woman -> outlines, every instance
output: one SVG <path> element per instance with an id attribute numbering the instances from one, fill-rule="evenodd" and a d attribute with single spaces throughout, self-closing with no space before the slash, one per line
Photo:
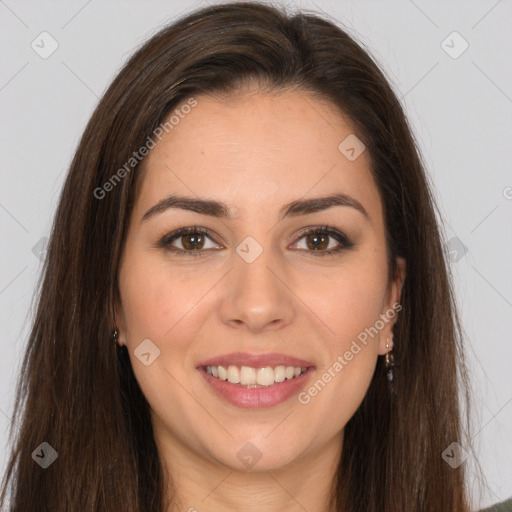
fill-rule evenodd
<path id="1" fill-rule="evenodd" d="M 254 3 L 231 3 L 202 9 L 161 30 L 132 56 L 102 98 L 86 129 L 69 170 L 52 231 L 36 315 L 18 387 L 16 410 L 21 421 L 2 492 L 15 482 L 10 510 L 178 511 L 207 510 L 469 512 L 463 460 L 472 449 L 459 412 L 457 370 L 466 381 L 461 336 L 432 195 L 402 108 L 384 77 L 367 53 L 339 27 L 317 16 L 300 14 L 290 16 L 275 8 Z"/>

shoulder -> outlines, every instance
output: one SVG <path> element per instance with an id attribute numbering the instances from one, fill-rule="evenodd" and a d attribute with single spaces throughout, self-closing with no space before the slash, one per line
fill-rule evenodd
<path id="1" fill-rule="evenodd" d="M 503 502 L 502 502 L 480 511 L 481 512 L 512 512 L 512 498 Z"/>

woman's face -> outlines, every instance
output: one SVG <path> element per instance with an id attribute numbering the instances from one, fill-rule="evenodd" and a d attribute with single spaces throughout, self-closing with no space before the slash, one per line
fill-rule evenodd
<path id="1" fill-rule="evenodd" d="M 196 96 L 197 105 L 165 134 L 146 157 L 144 174 L 132 214 L 119 273 L 121 301 L 116 312 L 121 342 L 127 345 L 134 373 L 150 407 L 155 436 L 160 447 L 198 457 L 206 464 L 221 464 L 240 469 L 271 470 L 341 446 L 343 428 L 361 403 L 371 381 L 378 355 L 384 353 L 397 314 L 392 305 L 398 300 L 405 269 L 400 261 L 401 277 L 389 284 L 382 205 L 370 172 L 370 159 L 337 109 L 299 92 L 261 93 L 253 91 L 225 101 L 206 95 Z M 338 203 L 314 200 L 338 194 Z M 173 236 L 179 228 L 192 228 L 190 233 Z M 223 204 L 226 211 L 216 205 L 200 205 L 201 200 Z M 171 196 L 182 196 L 186 200 L 164 201 Z M 246 387 L 255 380 L 263 387 Z"/>

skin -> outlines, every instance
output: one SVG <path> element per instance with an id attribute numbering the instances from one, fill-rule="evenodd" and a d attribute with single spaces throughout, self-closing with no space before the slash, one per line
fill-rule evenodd
<path id="1" fill-rule="evenodd" d="M 306 391 L 347 350 L 365 328 L 369 328 L 398 301 L 405 274 L 405 262 L 399 259 L 399 272 L 395 280 L 388 283 L 385 237 L 381 199 L 372 178 L 368 150 L 351 162 L 337 148 L 352 131 L 348 120 L 334 107 L 299 91 L 262 92 L 248 88 L 228 99 L 204 95 L 196 96 L 198 104 L 150 152 L 144 162 L 144 174 L 131 217 L 119 273 L 121 303 L 115 306 L 120 343 L 127 345 L 136 378 L 149 403 L 155 439 L 166 470 L 172 475 L 177 501 L 170 510 L 247 511 L 251 510 L 325 512 L 330 485 L 342 451 L 344 426 L 359 407 L 369 387 L 378 356 L 387 353 L 386 338 L 392 338 L 394 316 L 308 404 L 301 404 L 295 397 L 267 409 L 241 409 L 217 397 L 195 367 L 201 361 L 234 351 L 258 353 L 279 352 L 310 361 L 317 367 L 305 386 Z M 169 209 L 141 222 L 145 212 L 170 193 L 227 202 L 235 218 L 221 219 L 179 209 Z M 279 207 L 294 200 L 324 196 L 340 191 L 358 200 L 366 208 L 368 218 L 350 206 L 338 206 L 319 212 L 278 220 Z M 207 228 L 216 236 L 197 245 L 205 256 L 176 255 L 156 245 L 159 239 L 177 229 L 194 225 Z M 355 245 L 337 254 L 320 256 L 301 234 L 305 227 L 326 225 L 344 232 Z M 161 350 L 160 356 L 147 367 L 132 353 L 144 339 L 149 339 Z M 264 250 L 250 265 L 235 250 L 246 236 L 252 236 Z M 248 441 L 257 447 L 262 458 L 249 470 L 236 455 Z M 192 251 L 186 234 L 171 242 L 174 248 Z M 339 247 L 339 242 L 330 236 L 321 250 Z"/>

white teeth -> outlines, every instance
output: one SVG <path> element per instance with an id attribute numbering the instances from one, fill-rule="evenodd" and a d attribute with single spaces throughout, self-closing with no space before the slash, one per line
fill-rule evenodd
<path id="1" fill-rule="evenodd" d="M 257 370 L 257 385 L 268 386 L 274 384 L 275 378 L 274 373 L 274 369 L 271 367 L 264 367 Z"/>
<path id="2" fill-rule="evenodd" d="M 230 383 L 235 384 L 240 382 L 240 372 L 237 366 L 229 366 L 227 370 L 227 379 Z"/>
<path id="3" fill-rule="evenodd" d="M 218 366 L 218 378 L 222 380 L 227 380 L 227 371 L 224 367 L 220 366 Z"/>
<path id="4" fill-rule="evenodd" d="M 244 385 L 244 386 L 257 384 L 256 383 L 256 370 L 253 368 L 245 366 L 242 366 L 240 372 L 240 384 Z"/>
<path id="5" fill-rule="evenodd" d="M 282 382 L 285 380 L 286 376 L 285 374 L 286 370 L 285 366 L 277 366 L 274 370 L 274 378 L 275 382 Z"/>
<path id="6" fill-rule="evenodd" d="M 276 367 L 264 367 L 256 368 L 245 366 L 238 367 L 231 365 L 226 368 L 222 366 L 206 366 L 206 372 L 216 378 L 222 380 L 226 380 L 233 384 L 239 384 L 243 386 L 251 388 L 258 387 L 267 387 L 271 385 L 295 378 L 305 372 L 307 368 L 280 365 Z"/>

